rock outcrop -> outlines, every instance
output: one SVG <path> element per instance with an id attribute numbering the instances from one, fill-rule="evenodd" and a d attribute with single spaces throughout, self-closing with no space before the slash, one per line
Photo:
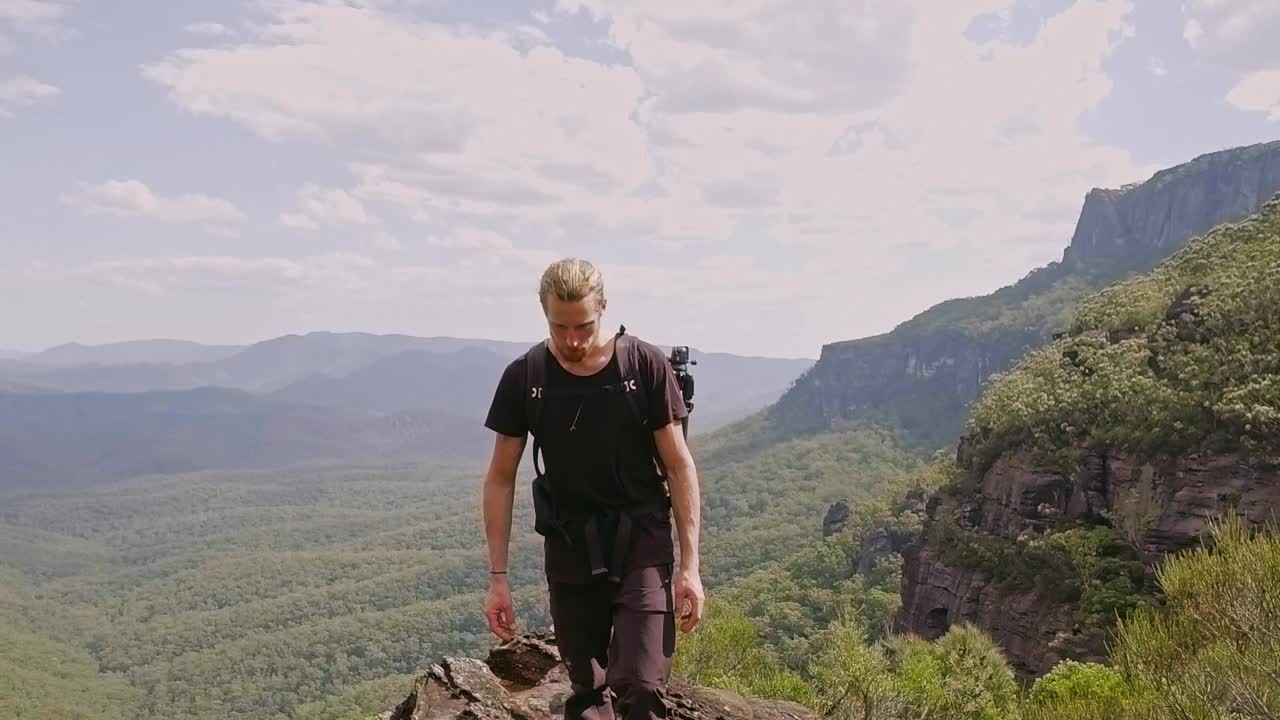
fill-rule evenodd
<path id="1" fill-rule="evenodd" d="M 1006 593 L 994 588 L 990 575 L 980 570 L 948 566 L 927 546 L 913 545 L 903 555 L 903 603 L 895 623 L 895 632 L 912 632 L 930 640 L 938 639 L 955 623 L 969 621 L 986 631 L 1002 649 L 1014 670 L 1023 678 L 1041 675 L 1065 658 L 1096 662 L 1106 662 L 1105 648 L 1099 645 L 1099 636 L 1074 622 L 1072 608 L 1038 592 Z"/>
<path id="2" fill-rule="evenodd" d="M 1280 459 L 1248 462 L 1235 455 L 1198 455 L 1160 460 L 1141 460 L 1119 452 L 1086 453 L 1079 471 L 1069 474 L 1056 467 L 1037 462 L 1028 450 L 1006 452 L 983 472 L 974 491 L 956 497 L 936 496 L 929 505 L 928 523 L 946 521 L 989 538 L 1008 543 L 1050 530 L 1062 521 L 1115 527 L 1150 573 L 1166 555 L 1198 545 L 1212 521 L 1230 507 L 1255 525 L 1280 522 Z M 950 565 L 941 559 L 942 551 L 925 540 L 913 544 L 904 553 L 902 604 L 895 623 L 897 630 L 914 632 L 931 639 L 941 636 L 951 624 L 967 619 L 985 630 L 1005 649 L 1012 665 L 1025 677 L 1045 673 L 1063 658 L 1105 660 L 1104 634 L 1078 624 L 1074 608 L 1034 590 L 1003 591 L 983 569 Z M 969 462 L 963 442 L 957 460 L 963 465 Z"/>
<path id="3" fill-rule="evenodd" d="M 1201 235 L 1219 224 L 1236 221 L 1252 213 L 1280 189 L 1280 141 L 1202 155 L 1188 163 L 1156 173 L 1146 182 L 1117 189 L 1095 189 L 1087 194 L 1071 243 L 1064 254 L 1064 262 L 1085 264 L 1120 263 L 1136 269 L 1143 264 L 1152 265 L 1181 248 L 1189 238 Z"/>
<path id="4" fill-rule="evenodd" d="M 486 660 L 448 657 L 433 665 L 415 679 L 413 690 L 401 703 L 380 713 L 383 720 L 550 720 L 563 717 L 565 700 L 570 694 L 569 680 L 554 643 L 554 636 L 546 633 L 532 633 L 519 636 L 492 650 Z M 748 699 L 728 691 L 671 683 L 664 696 L 669 718 L 683 720 L 816 720 L 816 716 L 806 708 L 790 702 Z"/>
<path id="5" fill-rule="evenodd" d="M 961 434 L 969 406 L 993 373 L 1006 370 L 1028 351 L 1050 341 L 1076 301 L 1129 273 L 1146 271 L 1216 225 L 1243 220 L 1280 191 L 1280 141 L 1212 153 L 1154 175 L 1148 181 L 1118 189 L 1095 189 L 1086 196 L 1073 238 L 1061 261 L 1034 271 L 1017 283 L 984 297 L 950 300 L 935 306 L 882 335 L 824 345 L 819 360 L 769 410 L 769 427 L 779 438 L 823 431 L 840 422 L 874 421 L 898 429 L 906 442 L 930 449 L 953 445 Z M 1053 302 L 1027 302 L 1053 291 Z"/>
<path id="6" fill-rule="evenodd" d="M 822 536 L 826 538 L 840 533 L 846 528 L 852 514 L 852 509 L 847 499 L 841 498 L 832 503 L 828 508 L 822 522 Z"/>

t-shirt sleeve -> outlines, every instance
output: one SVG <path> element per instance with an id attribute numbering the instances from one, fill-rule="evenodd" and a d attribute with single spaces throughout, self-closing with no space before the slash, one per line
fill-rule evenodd
<path id="1" fill-rule="evenodd" d="M 528 431 L 525 413 L 523 393 L 525 369 L 523 358 L 518 358 L 507 366 L 502 375 L 494 394 L 484 425 L 495 432 L 514 437 L 524 437 Z"/>
<path id="2" fill-rule="evenodd" d="M 651 391 L 648 398 L 650 427 L 656 430 L 689 415 L 673 368 L 670 363 L 655 345 L 647 349 Z"/>

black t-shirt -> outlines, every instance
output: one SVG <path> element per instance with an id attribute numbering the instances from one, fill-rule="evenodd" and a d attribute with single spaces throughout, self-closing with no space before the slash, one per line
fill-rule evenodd
<path id="1" fill-rule="evenodd" d="M 606 505 L 632 505 L 661 498 L 665 491 L 654 464 L 653 432 L 688 415 L 674 372 L 659 348 L 631 336 L 637 347 L 635 377 L 646 385 L 648 428 L 635 423 L 620 393 L 597 392 L 584 395 L 545 395 L 541 419 L 541 468 L 554 476 L 558 502 L 579 506 Z M 490 429 L 509 436 L 524 437 L 529 431 L 525 415 L 526 361 L 523 355 L 506 366 L 484 424 Z M 670 512 L 635 518 L 624 570 L 675 562 Z M 586 582 L 590 577 L 585 548 L 569 544 L 554 534 L 544 539 L 547 577 L 558 582 Z M 547 387 L 588 387 L 621 382 L 617 351 L 600 371 L 586 377 L 567 372 L 544 343 Z"/>

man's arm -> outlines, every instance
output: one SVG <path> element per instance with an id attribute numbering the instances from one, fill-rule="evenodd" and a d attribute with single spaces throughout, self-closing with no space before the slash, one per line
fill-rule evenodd
<path id="1" fill-rule="evenodd" d="M 495 432 L 495 444 L 483 488 L 483 509 L 485 530 L 489 554 L 490 570 L 508 571 L 508 551 L 511 532 L 515 482 L 517 469 L 522 457 L 526 442 L 526 436 L 517 437 Z M 490 578 L 504 578 L 507 576 L 499 575 Z"/>
<path id="2" fill-rule="evenodd" d="M 699 536 L 700 530 L 700 493 L 695 464 L 684 437 L 682 423 L 677 420 L 654 432 L 657 451 L 667 474 L 680 547 L 680 565 L 683 571 L 689 571 L 696 575 L 700 572 Z"/>

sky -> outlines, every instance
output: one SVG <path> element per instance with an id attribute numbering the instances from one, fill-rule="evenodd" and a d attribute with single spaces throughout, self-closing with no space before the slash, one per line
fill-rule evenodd
<path id="1" fill-rule="evenodd" d="M 559 257 L 585 257 L 602 270 L 609 303 L 604 322 L 656 343 L 747 355 L 817 358 L 825 343 L 881 334 L 944 299 L 987 294 L 1062 256 L 1087 191 L 1134 182 L 1206 152 L 1280 138 L 1280 4 L 1271 0 L 770 0 L 710 1 L 516 0 L 0 0 L 0 350 L 32 351 L 71 341 L 89 344 L 161 337 L 238 344 L 319 330 L 537 340 L 547 333 L 535 291 L 543 268 Z"/>

